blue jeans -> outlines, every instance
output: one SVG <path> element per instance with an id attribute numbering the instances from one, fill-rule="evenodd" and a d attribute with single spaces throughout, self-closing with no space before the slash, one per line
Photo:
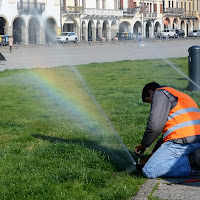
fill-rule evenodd
<path id="1" fill-rule="evenodd" d="M 182 144 L 178 144 L 168 141 L 164 143 L 163 143 L 159 149 L 152 155 L 143 168 L 143 175 L 149 178 L 166 177 L 180 177 L 189 176 L 191 173 L 191 169 L 188 157 L 189 154 L 199 148 L 200 148 L 200 143 Z"/>

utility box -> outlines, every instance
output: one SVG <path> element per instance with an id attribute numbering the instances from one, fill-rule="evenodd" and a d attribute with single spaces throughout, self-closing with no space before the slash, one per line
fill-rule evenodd
<path id="1" fill-rule="evenodd" d="M 200 91 L 200 46 L 195 45 L 195 46 L 190 47 L 188 50 L 189 54 L 188 59 L 188 74 L 191 81 L 189 81 L 188 88 L 190 90 L 196 90 Z"/>

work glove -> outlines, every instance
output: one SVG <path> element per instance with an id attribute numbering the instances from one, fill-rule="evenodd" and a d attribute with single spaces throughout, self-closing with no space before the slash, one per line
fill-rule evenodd
<path id="1" fill-rule="evenodd" d="M 137 146 L 136 146 L 134 150 L 136 155 L 139 156 L 141 156 L 144 152 L 146 149 L 147 148 L 144 148 L 142 144 Z"/>

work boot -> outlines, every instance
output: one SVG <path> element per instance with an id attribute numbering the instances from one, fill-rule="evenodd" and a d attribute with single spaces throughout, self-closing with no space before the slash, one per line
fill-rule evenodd
<path id="1" fill-rule="evenodd" d="M 194 170 L 200 170 L 200 149 L 198 149 L 193 152 L 188 156 L 190 163 L 191 168 Z"/>

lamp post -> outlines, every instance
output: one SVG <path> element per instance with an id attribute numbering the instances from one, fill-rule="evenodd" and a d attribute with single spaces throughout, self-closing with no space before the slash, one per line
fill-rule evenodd
<path id="1" fill-rule="evenodd" d="M 188 27 L 190 23 L 189 19 L 188 18 L 186 25 L 187 25 L 186 29 L 187 27 L 187 38 L 188 36 Z"/>
<path id="2" fill-rule="evenodd" d="M 61 30 L 60 28 L 62 34 L 63 31 L 62 28 L 62 0 L 60 0 L 60 20 Z"/>

